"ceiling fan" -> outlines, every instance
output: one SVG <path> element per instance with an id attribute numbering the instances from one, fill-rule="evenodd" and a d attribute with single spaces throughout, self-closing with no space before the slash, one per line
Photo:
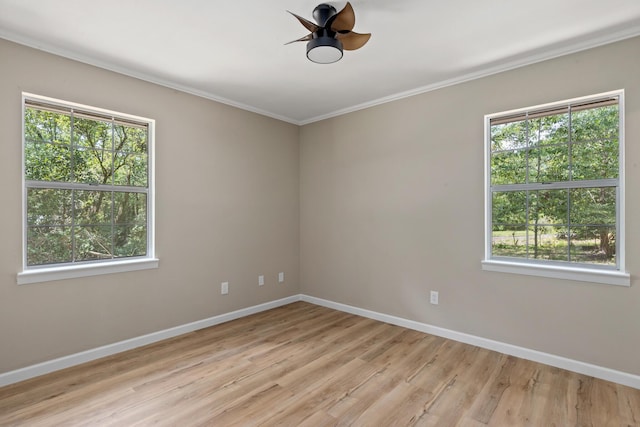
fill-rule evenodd
<path id="1" fill-rule="evenodd" d="M 317 6 L 312 13 L 317 24 L 288 11 L 305 27 L 312 33 L 288 43 L 307 41 L 307 58 L 316 63 L 326 64 L 335 62 L 341 59 L 343 55 L 343 50 L 356 50 L 365 45 L 371 36 L 371 33 L 361 34 L 351 31 L 355 24 L 355 14 L 349 1 L 339 13 L 334 6 L 324 3 Z"/>

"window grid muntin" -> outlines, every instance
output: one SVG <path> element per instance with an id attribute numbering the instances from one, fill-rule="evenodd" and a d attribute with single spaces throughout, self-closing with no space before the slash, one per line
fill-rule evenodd
<path id="1" fill-rule="evenodd" d="M 621 223 L 623 203 L 622 197 L 624 156 L 623 146 L 624 140 L 623 90 L 610 93 L 581 98 L 575 102 L 571 100 L 552 104 L 546 109 L 533 107 L 528 109 L 522 109 L 515 113 L 496 114 L 486 116 L 485 148 L 486 156 L 486 187 L 488 191 L 485 199 L 486 215 L 486 249 L 487 259 L 514 261 L 533 264 L 584 267 L 591 269 L 612 269 L 621 270 L 624 266 L 624 255 L 621 250 L 622 245 L 624 224 Z M 571 253 L 570 239 L 567 245 L 568 262 L 557 262 L 550 260 L 530 258 L 528 239 L 528 233 L 531 226 L 530 217 L 531 209 L 529 191 L 554 188 L 567 188 L 567 228 L 568 240 L 571 235 L 571 189 L 588 187 L 593 188 L 596 183 L 604 187 L 616 187 L 615 219 L 615 266 L 595 263 L 582 263 L 570 261 Z M 578 111 L 609 106 L 617 105 L 618 120 L 616 130 L 593 140 L 608 143 L 614 138 L 617 142 L 617 178 L 613 179 L 574 181 L 572 174 L 573 169 L 572 148 L 574 144 L 572 128 L 572 107 L 579 106 Z M 567 136 L 569 177 L 567 181 L 537 183 L 529 184 L 529 156 L 531 151 L 530 124 L 530 117 L 543 117 L 557 114 L 564 107 L 568 113 L 568 129 Z M 493 194 L 498 191 L 517 191 L 527 191 L 525 206 L 526 212 L 525 231 L 527 235 L 526 258 L 497 256 L 493 254 Z M 526 180 L 525 184 L 512 184 L 492 185 L 492 161 L 495 154 L 506 152 L 515 152 L 525 150 Z M 515 121 L 525 121 L 526 134 L 524 147 L 519 147 L 502 150 L 493 150 L 492 125 L 507 124 Z M 591 140 L 582 140 L 575 144 L 587 143 Z M 584 227 L 590 224 L 580 224 L 573 227 Z"/>
<path id="2" fill-rule="evenodd" d="M 65 102 L 29 94 L 23 94 L 23 160 L 22 164 L 24 189 L 23 204 L 24 238 L 23 271 L 54 266 L 69 266 L 88 263 L 121 261 L 131 256 L 116 255 L 115 239 L 117 226 L 142 225 L 136 221 L 116 224 L 115 213 L 115 193 L 145 193 L 144 214 L 145 254 L 132 256 L 140 258 L 153 258 L 153 199 L 149 197 L 152 186 L 152 148 L 151 141 L 153 129 L 153 121 L 145 119 L 138 119 L 131 116 L 100 112 L 97 108 L 76 109 Z M 72 245 L 72 260 L 68 262 L 59 262 L 28 265 L 27 257 L 28 247 L 27 243 L 30 227 L 27 216 L 27 191 L 32 188 L 71 190 L 72 224 L 60 225 L 53 225 L 53 227 L 67 227 L 75 230 L 82 226 L 76 224 L 76 191 L 83 190 L 108 192 L 110 201 L 111 257 L 107 259 L 77 261 L 77 250 L 75 242 L 75 232 L 70 232 L 74 241 Z M 111 167 L 110 184 L 75 182 L 74 169 L 75 156 L 73 152 L 78 146 L 74 137 L 74 120 L 76 116 L 95 121 L 111 122 L 109 130 L 111 134 Z M 69 181 L 49 181 L 27 180 L 25 173 L 26 162 L 25 147 L 28 142 L 36 144 L 46 144 L 69 147 Z M 32 138 L 26 138 L 26 112 L 29 108 L 35 110 L 47 111 L 71 116 L 69 144 L 54 141 L 36 140 Z M 115 160 L 114 153 L 121 153 L 127 155 L 144 156 L 144 171 L 145 187 L 121 185 L 115 185 Z M 132 128 L 144 129 L 144 152 L 129 150 L 115 150 L 114 125 L 121 125 Z M 87 151 L 96 149 L 86 147 Z"/>

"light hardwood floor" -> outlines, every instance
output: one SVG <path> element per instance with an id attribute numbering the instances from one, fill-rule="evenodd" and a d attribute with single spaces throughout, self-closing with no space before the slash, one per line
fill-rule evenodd
<path id="1" fill-rule="evenodd" d="M 640 426 L 640 390 L 619 385 L 430 335 L 302 302 L 292 304 L 6 387 L 0 389 L 0 425 L 57 426 L 135 426 L 140 425 L 197 426 L 267 425 L 304 426 L 408 426 L 570 426 Z"/>

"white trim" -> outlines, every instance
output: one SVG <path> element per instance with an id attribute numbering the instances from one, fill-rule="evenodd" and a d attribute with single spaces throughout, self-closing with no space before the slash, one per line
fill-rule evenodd
<path id="1" fill-rule="evenodd" d="M 618 258 L 621 271 L 624 271 L 626 264 L 626 233 L 625 200 L 626 196 L 625 189 L 626 174 L 625 159 L 626 144 L 625 125 L 626 110 L 625 99 L 625 92 L 622 88 L 618 93 L 619 99 L 619 138 L 619 155 L 618 159 L 619 169 L 619 178 L 617 200 L 618 200 L 617 213 L 617 217 L 618 235 L 616 241 L 616 255 Z"/>
<path id="2" fill-rule="evenodd" d="M 147 257 L 152 259 L 156 258 L 155 236 L 156 232 L 155 221 L 156 206 L 155 199 L 155 183 L 156 179 L 155 168 L 156 163 L 155 140 L 155 128 L 156 124 L 154 119 L 148 119 L 147 138 L 147 148 L 148 166 L 147 175 L 148 179 L 147 192 Z"/>
<path id="3" fill-rule="evenodd" d="M 0 387 L 108 356 L 190 332 L 247 316 L 298 301 L 302 301 L 384 322 L 476 346 L 571 371 L 635 388 L 640 390 L 640 375 L 628 373 L 530 349 L 427 324 L 327 300 L 302 294 L 292 296 L 205 319 L 93 349 L 0 374 Z"/>
<path id="4" fill-rule="evenodd" d="M 640 390 L 640 375 L 632 374 L 571 359 L 505 343 L 456 331 L 406 319 L 314 297 L 301 294 L 301 300 L 310 303 L 361 316 L 426 333 L 446 338 L 487 349 L 571 371 L 635 388 Z"/>
<path id="5" fill-rule="evenodd" d="M 466 74 L 461 76 L 387 96 L 318 116 L 305 119 L 295 119 L 231 100 L 212 93 L 159 78 L 150 74 L 125 67 L 114 65 L 90 56 L 77 53 L 51 44 L 13 33 L 4 29 L 0 29 L 0 38 L 80 62 L 118 73 L 124 75 L 197 96 L 237 108 L 300 126 L 410 97 L 522 67 L 627 39 L 640 35 L 640 28 L 636 23 L 613 31 L 608 31 L 562 46 L 539 52 L 542 48 L 535 52 L 523 57 L 499 65 L 489 66 L 478 71 Z"/>
<path id="6" fill-rule="evenodd" d="M 87 55 L 77 53 L 70 50 L 58 47 L 48 43 L 12 33 L 0 28 L 0 38 L 22 45 L 53 54 L 62 57 L 86 64 L 151 83 L 164 87 L 177 90 L 181 92 L 193 95 L 233 107 L 300 126 L 300 122 L 294 119 L 267 111 L 208 92 L 160 78 L 149 73 L 134 70 L 127 67 L 118 66 Z"/>
<path id="7" fill-rule="evenodd" d="M 492 231 L 492 219 L 491 215 L 492 211 L 492 197 L 490 197 L 491 192 L 490 173 L 491 156 L 490 149 L 491 131 L 490 120 L 485 114 L 484 121 L 484 217 L 485 221 L 484 230 L 484 238 L 485 242 L 484 259 L 489 259 L 491 256 L 491 241 L 487 236 L 491 235 Z"/>
<path id="8" fill-rule="evenodd" d="M 81 352 L 0 374 L 0 387 L 4 386 L 63 369 L 129 350 L 194 331 L 240 318 L 288 304 L 301 300 L 299 295 L 288 297 L 242 309 L 175 327 L 107 345 Z"/>
<path id="9" fill-rule="evenodd" d="M 538 105 L 484 115 L 484 175 L 485 253 L 482 265 L 483 270 L 561 279 L 625 286 L 630 286 L 630 274 L 625 271 L 625 237 L 624 170 L 624 147 L 625 143 L 624 132 L 624 88 L 611 91 Z M 537 262 L 528 262 L 524 259 L 506 260 L 492 258 L 491 246 L 492 234 L 492 189 L 490 180 L 491 162 L 491 147 L 490 122 L 493 117 L 507 117 L 530 111 L 541 111 L 584 102 L 607 98 L 618 98 L 619 124 L 618 151 L 618 165 L 616 219 L 617 234 L 616 245 L 616 252 L 618 259 L 618 264 L 616 270 L 602 269 L 595 265 L 591 268 L 587 266 L 567 265 L 552 264 L 547 261 Z M 612 185 L 607 181 L 615 181 L 610 179 L 581 181 L 577 186 L 568 186 L 569 181 L 565 181 L 544 185 L 544 189 L 569 188 L 576 188 L 584 186 L 599 186 Z M 493 188 L 509 187 L 513 189 L 534 189 L 541 188 L 536 185 L 523 184 L 521 185 L 512 185 L 494 186 Z"/>
<path id="10" fill-rule="evenodd" d="M 637 24 L 614 32 L 605 34 L 540 53 L 536 53 L 495 66 L 490 66 L 474 72 L 407 91 L 384 97 L 322 115 L 299 121 L 298 125 L 304 125 L 376 106 L 433 91 L 497 74 L 552 59 L 576 53 L 608 44 L 635 37 L 640 35 L 640 28 Z"/>
<path id="11" fill-rule="evenodd" d="M 155 120 L 144 117 L 49 97 L 22 91 L 22 178 L 23 200 L 22 206 L 23 256 L 23 263 L 22 272 L 17 273 L 17 284 L 25 284 L 124 272 L 158 268 L 159 261 L 155 256 Z M 27 262 L 27 191 L 25 176 L 25 119 L 24 114 L 27 99 L 57 106 L 84 110 L 147 124 L 147 132 L 148 184 L 145 192 L 147 196 L 147 255 L 143 257 L 98 261 L 83 263 L 67 263 L 60 265 L 28 267 Z M 50 184 L 55 187 L 56 183 Z M 73 183 L 69 183 L 72 188 Z"/>
<path id="12" fill-rule="evenodd" d="M 158 258 L 136 258 L 132 259 L 118 260 L 105 262 L 67 265 L 54 267 L 45 267 L 33 268 L 17 273 L 17 281 L 18 285 L 76 278 L 134 271 L 158 268 L 159 262 Z"/>
<path id="13" fill-rule="evenodd" d="M 137 122 L 148 123 L 150 126 L 155 125 L 155 120 L 150 118 L 121 112 L 74 102 L 27 92 L 22 92 L 22 106 L 25 107 L 25 100 L 32 100 L 54 105 L 60 107 L 68 107 L 76 109 L 86 110 L 92 112 L 109 116 L 113 116 L 117 118 L 128 119 Z"/>
<path id="14" fill-rule="evenodd" d="M 619 98 L 618 105 L 620 106 L 619 110 L 620 114 L 624 111 L 621 99 L 624 94 L 624 89 L 617 89 L 615 90 L 572 98 L 563 100 L 546 103 L 537 105 L 518 108 L 485 115 L 485 121 L 490 122 L 490 119 L 504 116 L 506 117 L 526 112 L 530 112 L 534 113 L 539 111 L 550 110 L 559 107 L 565 107 L 571 104 L 579 104 L 590 101 L 598 101 L 599 99 L 612 98 Z M 621 134 L 618 138 L 622 138 Z"/>
<path id="15" fill-rule="evenodd" d="M 492 260 L 482 260 L 482 269 L 486 271 L 502 272 L 509 273 L 551 278 L 571 280 L 612 285 L 626 286 L 630 287 L 630 275 L 629 273 L 612 270 L 564 267 L 563 266 L 549 265 Z"/>

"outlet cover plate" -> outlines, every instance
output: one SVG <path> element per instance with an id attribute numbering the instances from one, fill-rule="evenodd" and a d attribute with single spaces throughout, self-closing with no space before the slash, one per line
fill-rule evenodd
<path id="1" fill-rule="evenodd" d="M 436 305 L 438 305 L 439 301 L 439 295 L 438 291 L 431 291 L 430 294 L 430 303 Z"/>

